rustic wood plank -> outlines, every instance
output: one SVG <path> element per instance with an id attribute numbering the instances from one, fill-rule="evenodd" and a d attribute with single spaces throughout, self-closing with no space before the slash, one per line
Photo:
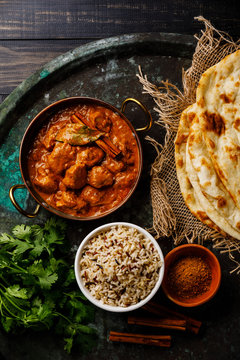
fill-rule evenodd
<path id="1" fill-rule="evenodd" d="M 207 1 L 171 0 L 144 0 L 140 1 L 118 0 L 83 0 L 79 1 L 73 0 L 40 0 L 20 0 L 8 1 L 0 0 L 0 39 L 15 39 L 80 38 L 100 38 L 118 34 L 138 32 L 156 32 L 161 31 L 193 34 L 203 27 L 194 18 L 195 16 L 202 15 L 209 19 L 217 28 L 229 32 L 233 36 L 239 37 L 240 30 L 239 9 L 239 0 L 230 0 L 224 4 L 216 0 Z"/>
<path id="2" fill-rule="evenodd" d="M 81 45 L 87 42 L 86 40 L 48 40 L 22 41 L 0 41 L 0 94 L 8 94 L 25 79 L 31 74 L 43 65 L 55 57 Z"/>

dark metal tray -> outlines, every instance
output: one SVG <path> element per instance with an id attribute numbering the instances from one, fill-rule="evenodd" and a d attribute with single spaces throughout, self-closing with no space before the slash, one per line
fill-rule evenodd
<path id="1" fill-rule="evenodd" d="M 20 215 L 12 205 L 8 197 L 8 190 L 12 184 L 22 183 L 18 162 L 19 148 L 22 137 L 29 122 L 43 108 L 56 100 L 70 96 L 85 96 L 96 97 L 119 107 L 124 99 L 130 96 L 141 100 L 151 111 L 154 120 L 158 119 L 154 109 L 154 101 L 146 94 L 142 94 L 142 87 L 136 76 L 139 64 L 150 81 L 156 84 L 166 79 L 181 87 L 182 68 L 189 68 L 194 48 L 194 38 L 184 35 L 155 33 L 153 34 L 134 34 L 111 38 L 87 44 L 58 57 L 46 65 L 21 84 L 0 106 L 1 144 L 0 161 L 1 165 L 0 192 L 1 205 L 0 210 L 0 230 L 8 232 L 15 224 L 26 223 L 42 223 L 51 215 L 43 209 L 33 221 Z M 235 358 L 239 355 L 240 346 L 238 342 L 239 333 L 238 324 L 240 317 L 239 310 L 236 305 L 240 297 L 238 279 L 233 277 L 229 278 L 226 270 L 223 282 L 227 290 L 220 290 L 215 300 L 204 307 L 186 312 L 206 322 L 206 330 L 196 337 L 185 334 L 173 334 L 173 345 L 171 349 L 163 350 L 158 348 L 139 345 L 110 343 L 107 339 L 110 330 L 121 331 L 141 331 L 127 325 L 127 315 L 107 313 L 97 309 L 95 322 L 99 336 L 96 348 L 89 354 L 84 355 L 77 353 L 68 356 L 63 350 L 61 341 L 48 333 L 39 333 L 29 332 L 24 335 L 7 335 L 3 332 L 0 333 L 0 357 L 10 360 L 80 359 L 157 359 L 216 359 Z M 68 236 L 73 246 L 73 256 L 77 246 L 88 232 L 103 223 L 115 221 L 127 221 L 149 228 L 152 224 L 152 213 L 150 197 L 150 167 L 157 153 L 142 135 L 140 139 L 143 147 L 144 166 L 141 179 L 133 196 L 123 207 L 113 214 L 96 221 L 86 222 L 68 222 Z M 145 121 L 142 115 L 136 108 L 128 106 L 127 115 L 136 127 Z M 31 209 L 36 205 L 26 192 L 18 191 L 17 198 L 23 206 Z M 163 143 L 164 130 L 155 124 L 148 135 Z M 171 240 L 161 242 L 165 254 L 173 245 Z M 225 267 L 225 257 L 220 261 Z M 218 315 L 219 308 L 223 313 Z"/>

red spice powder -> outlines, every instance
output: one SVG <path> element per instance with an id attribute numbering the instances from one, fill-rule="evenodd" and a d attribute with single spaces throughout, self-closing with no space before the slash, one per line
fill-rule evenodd
<path id="1" fill-rule="evenodd" d="M 210 268 L 206 261 L 202 258 L 197 256 L 187 256 L 179 259 L 174 262 L 171 266 L 168 273 L 168 282 L 171 289 L 172 293 L 182 298 L 188 299 L 193 298 L 206 292 L 209 290 L 212 278 Z"/>

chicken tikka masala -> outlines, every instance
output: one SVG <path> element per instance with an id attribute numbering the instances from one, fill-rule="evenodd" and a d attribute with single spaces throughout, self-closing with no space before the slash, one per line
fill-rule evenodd
<path id="1" fill-rule="evenodd" d="M 105 107 L 87 104 L 74 106 L 60 111 L 51 117 L 47 125 L 43 127 L 35 139 L 31 150 L 28 156 L 28 168 L 31 182 L 37 192 L 47 204 L 65 213 L 79 217 L 89 217 L 101 215 L 122 203 L 138 179 L 140 157 L 138 145 L 134 134 L 128 124 L 120 115 Z"/>

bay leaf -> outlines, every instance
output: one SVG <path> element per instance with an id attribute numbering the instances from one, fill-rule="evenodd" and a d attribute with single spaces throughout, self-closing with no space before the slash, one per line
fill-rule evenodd
<path id="1" fill-rule="evenodd" d="M 94 129 L 92 129 L 85 125 L 73 124 L 68 124 L 67 126 L 62 129 L 57 133 L 56 140 L 58 141 L 67 143 L 71 145 L 79 145 L 79 146 L 88 144 L 93 142 L 97 140 L 102 136 L 104 135 L 104 133 Z"/>

